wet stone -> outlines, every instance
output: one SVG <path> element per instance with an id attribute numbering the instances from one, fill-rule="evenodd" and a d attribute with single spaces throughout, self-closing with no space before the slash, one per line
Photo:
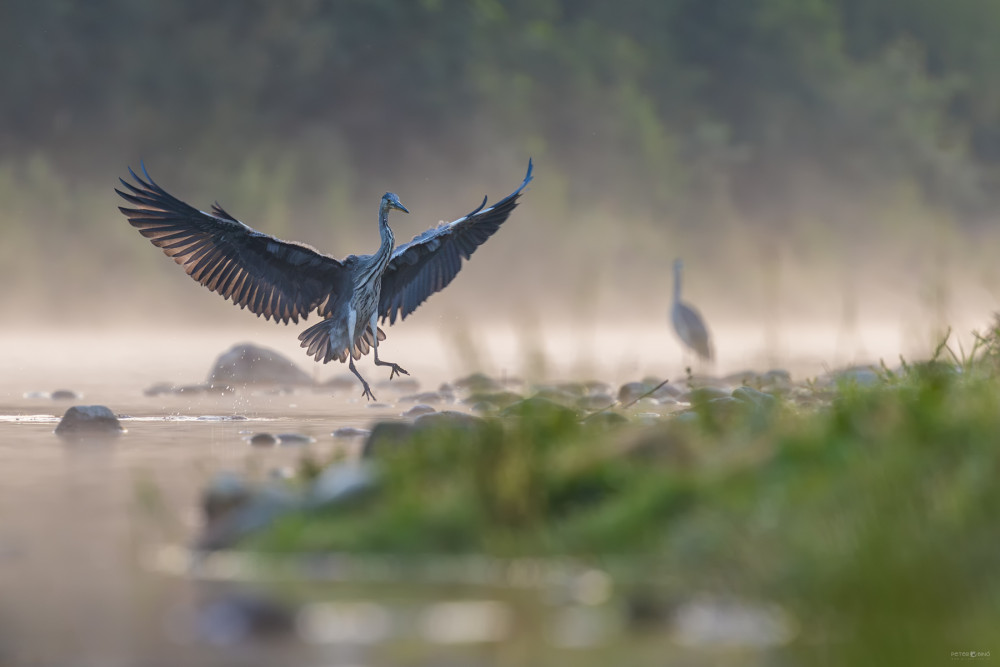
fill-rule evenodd
<path id="1" fill-rule="evenodd" d="M 414 418 L 419 416 L 436 412 L 436 409 L 426 404 L 417 404 L 405 412 L 400 415 L 406 418 Z"/>
<path id="2" fill-rule="evenodd" d="M 236 345 L 218 357 L 208 377 L 208 384 L 215 386 L 221 385 L 228 386 L 267 384 L 302 386 L 314 384 L 312 378 L 285 356 L 271 349 L 247 343 Z"/>
<path id="3" fill-rule="evenodd" d="M 677 399 L 679 402 L 692 403 L 703 402 L 718 399 L 732 399 L 731 392 L 721 388 L 705 386 L 697 388 L 680 395 Z"/>
<path id="4" fill-rule="evenodd" d="M 540 387 L 533 396 L 542 398 L 567 407 L 572 407 L 577 405 L 580 395 L 566 391 L 562 389 L 550 387 Z"/>
<path id="5" fill-rule="evenodd" d="M 582 382 L 565 382 L 557 385 L 553 388 L 559 391 L 573 396 L 578 398 L 584 396 L 589 393 L 586 385 Z"/>
<path id="6" fill-rule="evenodd" d="M 791 387 L 791 375 L 787 370 L 781 369 L 773 369 L 766 372 L 759 377 L 763 387 L 771 386 L 785 388 Z"/>
<path id="7" fill-rule="evenodd" d="M 261 447 L 273 447 L 278 445 L 279 441 L 278 437 L 270 433 L 263 432 L 261 433 L 257 433 L 249 438 L 249 442 L 252 446 Z"/>
<path id="8" fill-rule="evenodd" d="M 676 403 L 676 399 L 686 391 L 685 389 L 675 384 L 667 382 L 654 391 L 651 396 L 662 402 L 666 399 L 673 399 Z"/>
<path id="9" fill-rule="evenodd" d="M 873 368 L 864 366 L 850 368 L 834 373 L 833 378 L 835 382 L 843 382 L 857 384 L 863 386 L 870 386 L 878 383 L 880 380 L 879 376 Z"/>
<path id="10" fill-rule="evenodd" d="M 307 445 L 315 442 L 315 438 L 301 433 L 279 433 L 277 437 L 281 445 L 285 446 L 290 445 Z"/>
<path id="11" fill-rule="evenodd" d="M 230 547 L 249 535 L 268 526 L 275 520 L 301 507 L 301 498 L 283 486 L 269 485 L 252 489 L 244 500 L 228 511 L 218 516 L 207 524 L 197 543 L 198 548 L 206 550 L 222 549 Z"/>
<path id="12" fill-rule="evenodd" d="M 74 406 L 68 409 L 55 429 L 56 434 L 63 437 L 116 437 L 125 431 L 118 419 L 110 409 L 101 405 L 91 405 L 89 406 Z"/>
<path id="13" fill-rule="evenodd" d="M 732 393 L 732 397 L 760 408 L 770 408 L 776 403 L 776 399 L 773 395 L 759 391 L 749 386 L 737 387 Z"/>
<path id="14" fill-rule="evenodd" d="M 456 411 L 443 411 L 424 415 L 417 418 L 414 422 L 414 426 L 419 429 L 438 428 L 455 428 L 470 429 L 477 428 L 484 423 L 483 419 L 479 417 Z"/>
<path id="15" fill-rule="evenodd" d="M 619 388 L 617 400 L 623 405 L 632 402 L 656 386 L 655 384 L 649 385 L 644 382 L 629 382 L 624 384 Z"/>
<path id="16" fill-rule="evenodd" d="M 610 395 L 614 392 L 614 388 L 609 384 L 603 381 L 591 380 L 583 383 L 587 393 L 590 394 L 603 394 Z"/>
<path id="17" fill-rule="evenodd" d="M 83 397 L 80 394 L 72 390 L 64 389 L 56 389 L 51 394 L 51 400 L 75 400 Z"/>
<path id="18" fill-rule="evenodd" d="M 222 472 L 214 476 L 202 493 L 201 506 L 207 521 L 213 521 L 249 500 L 253 490 L 243 477 L 231 472 Z"/>
<path id="19" fill-rule="evenodd" d="M 475 373 L 457 380 L 453 384 L 456 388 L 471 392 L 495 392 L 503 390 L 503 385 L 496 380 L 482 373 Z"/>
<path id="20" fill-rule="evenodd" d="M 365 437 L 371 434 L 371 430 L 353 427 L 341 427 L 332 432 L 332 436 L 335 438 L 342 438 Z"/>
<path id="21" fill-rule="evenodd" d="M 193 615 L 193 626 L 188 633 L 198 640 L 212 645 L 229 647 L 262 640 L 274 640 L 291 636 L 295 628 L 295 610 L 270 598 L 246 593 L 234 593 L 202 605 Z"/>
<path id="22" fill-rule="evenodd" d="M 501 412 L 503 416 L 539 418 L 554 421 L 576 421 L 581 417 L 578 411 L 540 396 L 533 396 L 510 406 Z"/>
<path id="23" fill-rule="evenodd" d="M 576 407 L 586 411 L 601 410 L 614 404 L 615 400 L 612 396 L 604 394 L 595 394 L 581 397 L 576 402 Z"/>
<path id="24" fill-rule="evenodd" d="M 383 421 L 375 424 L 367 438 L 362 449 L 362 458 L 377 456 L 380 452 L 397 447 L 408 441 L 412 435 L 414 428 L 412 423 L 400 421 Z"/>
<path id="25" fill-rule="evenodd" d="M 479 392 L 471 395 L 462 402 L 470 406 L 478 403 L 487 403 L 498 409 L 504 408 L 522 399 L 522 396 L 516 393 L 508 391 L 503 391 L 499 392 Z"/>

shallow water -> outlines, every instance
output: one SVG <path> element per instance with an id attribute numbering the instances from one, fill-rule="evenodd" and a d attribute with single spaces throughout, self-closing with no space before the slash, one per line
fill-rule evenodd
<path id="1" fill-rule="evenodd" d="M 219 470 L 234 470 L 259 479 L 297 462 L 305 450 L 323 455 L 360 444 L 334 439 L 331 432 L 344 426 L 365 427 L 380 418 L 397 417 L 411 406 L 398 400 L 415 389 L 384 382 L 385 373 L 365 359 L 359 364 L 383 406 L 373 408 L 360 399 L 360 389 L 304 389 L 289 393 L 260 391 L 221 395 L 144 395 L 142 390 L 158 382 L 189 384 L 203 381 L 215 357 L 235 343 L 248 340 L 277 349 L 324 380 L 345 370 L 314 365 L 297 350 L 295 337 L 285 328 L 252 328 L 247 331 L 25 331 L 0 334 L 0 592 L 0 664 L 408 664 L 447 652 L 453 664 L 523 664 L 528 657 L 587 647 L 595 665 L 621 649 L 621 612 L 612 607 L 546 605 L 543 593 L 519 591 L 508 582 L 415 581 L 400 577 L 374 582 L 344 580 L 310 585 L 307 601 L 350 603 L 355 606 L 307 607 L 328 621 L 313 639 L 220 646 L 190 630 L 200 607 L 227 586 L 226 577 L 192 577 L 178 556 L 200 528 L 199 494 Z M 626 337 L 635 344 L 622 346 L 619 329 L 558 330 L 534 338 L 510 330 L 479 338 L 460 355 L 434 331 L 410 331 L 385 343 L 382 356 L 406 366 L 423 391 L 462 374 L 475 362 L 496 374 L 533 376 L 542 363 L 550 376 L 599 378 L 614 383 L 651 375 L 683 374 L 681 355 L 666 330 L 636 328 Z M 779 364 L 802 376 L 838 362 L 837 335 L 812 336 L 813 347 L 789 348 L 783 360 L 746 331 L 720 334 L 716 345 L 724 351 L 716 372 Z M 112 442 L 65 442 L 52 433 L 66 407 L 101 403 L 121 415 L 127 432 Z M 488 634 L 470 648 L 443 639 L 436 649 L 431 618 L 480 619 L 479 630 Z M 302 433 L 316 439 L 306 447 L 253 448 L 247 436 L 260 431 Z M 901 334 L 892 327 L 867 331 L 861 347 L 892 358 L 902 349 Z M 631 654 L 663 655 L 666 639 L 654 632 L 651 638 L 628 637 Z M 379 641 L 339 642 L 329 627 L 346 624 Z M 44 395 L 61 387 L 80 393 L 80 398 L 56 401 Z M 456 600 L 480 604 L 463 607 L 434 606 Z"/>

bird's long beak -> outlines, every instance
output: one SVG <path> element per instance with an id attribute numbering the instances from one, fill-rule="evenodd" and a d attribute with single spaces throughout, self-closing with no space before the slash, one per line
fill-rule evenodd
<path id="1" fill-rule="evenodd" d="M 409 213 L 408 209 L 404 207 L 400 202 L 398 205 L 395 205 L 395 209 L 396 208 L 401 211 L 408 214 Z"/>

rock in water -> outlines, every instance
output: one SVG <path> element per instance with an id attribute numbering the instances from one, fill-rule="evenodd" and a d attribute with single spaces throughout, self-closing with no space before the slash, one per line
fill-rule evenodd
<path id="1" fill-rule="evenodd" d="M 236 345 L 218 357 L 208 379 L 209 384 L 213 386 L 227 386 L 253 384 L 301 385 L 314 385 L 311 377 L 290 360 L 276 351 L 246 343 Z"/>
<path id="2" fill-rule="evenodd" d="M 89 406 L 74 406 L 68 409 L 55 429 L 56 434 L 63 437 L 116 437 L 125 431 L 114 413 L 107 407 L 100 405 L 91 405 Z"/>

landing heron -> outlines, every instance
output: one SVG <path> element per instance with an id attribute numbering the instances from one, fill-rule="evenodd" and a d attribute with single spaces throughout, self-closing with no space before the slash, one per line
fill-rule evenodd
<path id="1" fill-rule="evenodd" d="M 378 342 L 386 337 L 377 322 L 392 324 L 407 317 L 431 295 L 446 287 L 460 270 L 465 260 L 506 221 L 532 177 L 531 159 L 524 180 L 514 192 L 488 208 L 485 200 L 470 214 L 427 230 L 397 248 L 388 220 L 390 209 L 409 213 L 396 194 L 388 192 L 381 198 L 378 220 L 381 244 L 374 254 L 336 259 L 304 244 L 281 240 L 256 230 L 233 217 L 216 202 L 209 212 L 200 211 L 171 195 L 154 182 L 142 164 L 142 178 L 129 168 L 133 183 L 119 179 L 127 191 L 115 190 L 131 207 L 119 207 L 132 226 L 178 264 L 197 282 L 243 308 L 276 322 L 293 323 L 315 311 L 324 319 L 303 331 L 298 337 L 307 354 L 317 361 L 348 361 L 350 370 L 363 384 L 362 396 L 375 400 L 369 385 L 353 362 L 373 349 L 375 365 L 391 367 L 390 376 L 409 373 L 395 363 L 378 359 Z"/>
<path id="2" fill-rule="evenodd" d="M 674 281 L 673 302 L 671 312 L 671 320 L 676 333 L 686 347 L 693 351 L 702 359 L 711 362 L 714 355 L 710 333 L 699 312 L 691 306 L 681 301 L 681 295 L 683 263 L 679 258 L 674 261 Z"/>

